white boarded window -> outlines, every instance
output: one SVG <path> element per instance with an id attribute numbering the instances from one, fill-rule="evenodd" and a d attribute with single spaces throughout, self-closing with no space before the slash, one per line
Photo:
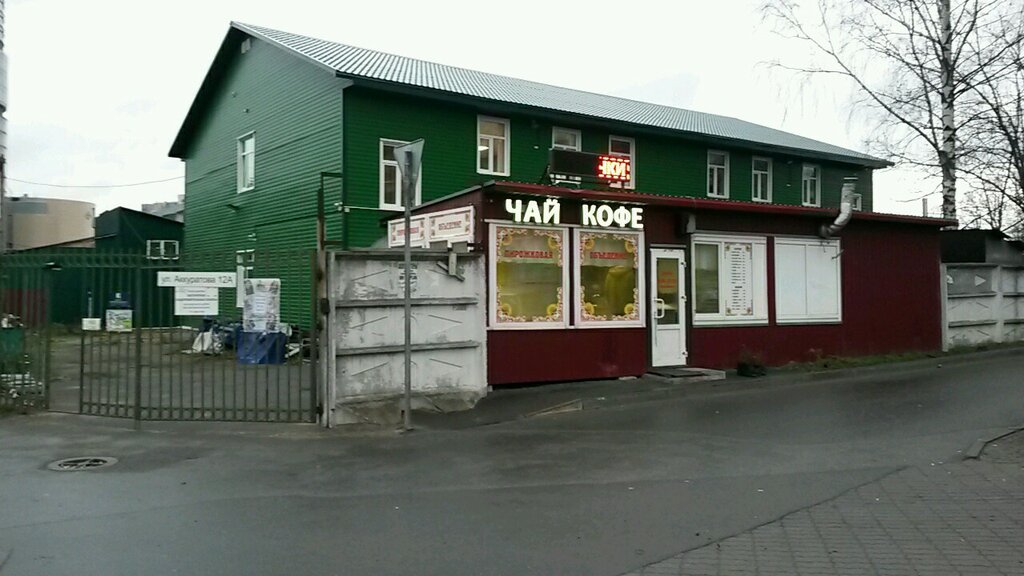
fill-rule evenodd
<path id="1" fill-rule="evenodd" d="M 255 137 L 254 133 L 249 133 L 237 139 L 237 192 L 243 192 L 251 190 L 255 187 Z"/>
<path id="2" fill-rule="evenodd" d="M 752 160 L 752 200 L 759 202 L 771 202 L 772 198 L 772 163 L 771 159 L 762 157 L 754 157 Z"/>
<path id="3" fill-rule="evenodd" d="M 842 321 L 840 243 L 838 239 L 829 240 L 776 238 L 775 243 L 775 269 L 776 319 L 778 324 L 817 323 L 836 323 Z"/>
<path id="4" fill-rule="evenodd" d="M 766 238 L 753 237 L 710 235 L 694 235 L 691 268 L 693 291 L 691 295 L 694 325 L 768 324 L 767 297 Z"/>
<path id="5" fill-rule="evenodd" d="M 707 158 L 707 170 L 708 176 L 707 187 L 707 196 L 715 198 L 729 198 L 729 156 L 727 152 L 709 150 Z"/>
<path id="6" fill-rule="evenodd" d="M 807 206 L 820 207 L 820 190 L 821 170 L 819 166 L 808 164 L 804 164 L 802 168 L 802 205 Z"/>
<path id="7" fill-rule="evenodd" d="M 176 240 L 147 240 L 147 258 L 153 260 L 176 260 L 179 256 L 179 242 Z"/>
<path id="8" fill-rule="evenodd" d="M 510 125 L 507 119 L 479 116 L 478 121 L 477 173 L 505 176 L 509 176 L 509 139 Z"/>
<path id="9" fill-rule="evenodd" d="M 632 190 L 635 186 L 636 170 L 636 157 L 635 150 L 636 146 L 634 138 L 615 136 L 609 136 L 609 155 L 616 156 L 626 157 L 630 159 L 630 180 L 625 182 L 618 182 L 610 183 L 609 186 L 615 188 L 621 187 Z"/>

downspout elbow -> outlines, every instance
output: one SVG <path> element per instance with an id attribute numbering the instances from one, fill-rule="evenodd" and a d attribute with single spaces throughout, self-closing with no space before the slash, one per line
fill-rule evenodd
<path id="1" fill-rule="evenodd" d="M 819 236 L 823 239 L 828 239 L 837 234 L 847 225 L 852 218 L 853 206 L 856 194 L 856 178 L 848 178 L 844 180 L 842 188 L 839 214 L 832 224 L 822 224 L 819 230 Z"/>

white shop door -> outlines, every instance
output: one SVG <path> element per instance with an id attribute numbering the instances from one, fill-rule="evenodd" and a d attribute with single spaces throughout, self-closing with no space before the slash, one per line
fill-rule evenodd
<path id="1" fill-rule="evenodd" d="M 687 364 L 686 330 L 685 261 L 684 250 L 674 249 L 652 249 L 650 261 L 651 285 L 651 332 L 652 366 L 678 366 Z"/>

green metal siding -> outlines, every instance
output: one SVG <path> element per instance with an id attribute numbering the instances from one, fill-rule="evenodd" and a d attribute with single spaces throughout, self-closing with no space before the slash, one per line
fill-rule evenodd
<path id="1" fill-rule="evenodd" d="M 253 248 L 258 253 L 254 277 L 282 277 L 282 318 L 287 321 L 309 326 L 312 275 L 306 257 L 282 269 L 279 254 L 274 253 L 272 266 L 258 256 L 283 249 L 315 249 L 316 203 L 320 171 L 342 171 L 342 81 L 333 74 L 255 38 L 246 54 L 238 50 L 226 65 L 225 76 L 206 110 L 186 153 L 185 251 L 192 254 L 224 253 L 226 266 L 233 270 L 233 252 Z M 255 189 L 237 193 L 237 138 L 251 131 L 255 134 Z M 333 179 L 326 184 L 328 206 L 340 199 L 341 182 Z M 225 315 L 241 315 L 232 303 L 221 308 Z M 336 222 L 331 229 L 337 233 Z"/>
<path id="2" fill-rule="evenodd" d="M 186 249 L 191 252 L 255 248 L 253 233 L 260 249 L 281 247 L 276 239 L 268 245 L 259 238 L 259 228 L 286 223 L 300 241 L 287 241 L 287 247 L 313 247 L 317 191 L 320 171 L 341 171 L 342 105 L 342 83 L 330 73 L 266 43 L 254 39 L 247 54 L 236 53 L 226 72 L 225 77 L 207 109 L 186 155 L 186 195 L 185 199 Z M 255 134 L 255 189 L 237 193 L 237 139 L 250 131 Z M 335 193 L 341 187 L 334 182 Z"/>
<path id="3" fill-rule="evenodd" d="M 578 129 L 582 131 L 583 151 L 607 153 L 609 135 L 632 137 L 636 143 L 634 180 L 636 190 L 646 193 L 673 196 L 706 197 L 707 152 L 710 148 L 730 153 L 730 200 L 751 201 L 752 157 L 757 154 L 773 160 L 773 204 L 801 204 L 801 168 L 803 160 L 797 157 L 764 154 L 741 149 L 707 145 L 701 142 L 647 133 L 638 133 L 591 123 L 576 124 L 549 120 L 533 115 L 511 114 L 432 99 L 407 96 L 365 87 L 353 87 L 345 90 L 345 158 L 347 191 L 350 205 L 371 209 L 379 204 L 379 139 L 411 140 L 425 137 L 422 180 L 422 201 L 429 201 L 491 179 L 504 179 L 532 183 L 539 182 L 546 166 L 552 126 Z M 498 177 L 476 173 L 476 121 L 478 114 L 508 118 L 511 124 L 510 177 Z M 871 170 L 850 165 L 816 162 L 822 169 L 822 206 L 837 206 L 842 181 L 845 176 L 858 176 L 865 210 L 871 208 Z M 379 220 L 387 213 L 368 210 L 352 211 L 350 230 L 352 247 L 369 245 L 384 234 Z"/>

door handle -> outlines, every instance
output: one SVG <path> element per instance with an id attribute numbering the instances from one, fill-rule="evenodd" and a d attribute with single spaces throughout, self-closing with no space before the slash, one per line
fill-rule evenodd
<path id="1" fill-rule="evenodd" d="M 656 297 L 654 300 L 656 305 L 655 308 L 656 314 L 654 319 L 660 319 L 664 317 L 666 312 L 665 301 L 662 299 Z"/>

